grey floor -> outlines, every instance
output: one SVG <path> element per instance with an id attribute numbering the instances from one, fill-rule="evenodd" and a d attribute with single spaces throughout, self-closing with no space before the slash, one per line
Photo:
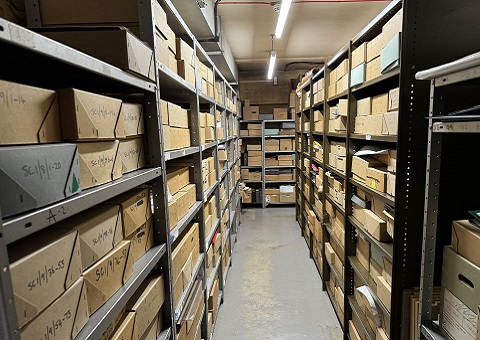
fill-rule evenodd
<path id="1" fill-rule="evenodd" d="M 298 340 L 303 339 L 336 340 L 342 339 L 342 332 L 326 293 L 322 291 L 321 280 L 314 263 L 309 257 L 306 242 L 301 236 L 300 228 L 295 220 L 295 208 L 269 208 L 265 209 L 251 209 L 243 212 L 236 245 L 232 259 L 233 264 L 228 273 L 224 302 L 220 309 L 212 340 L 228 340 L 232 339 L 253 340 Z"/>

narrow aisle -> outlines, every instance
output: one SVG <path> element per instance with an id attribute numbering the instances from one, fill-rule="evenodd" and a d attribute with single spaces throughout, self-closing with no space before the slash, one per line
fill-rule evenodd
<path id="1" fill-rule="evenodd" d="M 315 340 L 342 339 L 342 332 L 326 292 L 322 292 L 322 282 L 314 263 L 309 257 L 306 242 L 301 236 L 300 228 L 295 220 L 295 208 L 269 208 L 267 209 L 250 209 L 243 213 L 239 230 L 238 241 L 234 247 L 233 264 L 228 273 L 224 304 L 220 308 L 214 333 L 213 340 L 253 339 L 258 340 Z"/>

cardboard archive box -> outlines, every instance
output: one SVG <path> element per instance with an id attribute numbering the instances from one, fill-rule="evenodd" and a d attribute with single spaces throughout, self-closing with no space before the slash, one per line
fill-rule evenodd
<path id="1" fill-rule="evenodd" d="M 73 144 L 59 143 L 61 144 L 21 146 L 6 146 L 0 148 L 0 191 L 4 194 L 0 195 L 0 204 L 3 217 L 7 217 L 50 204 L 71 196 L 81 191 L 81 174 L 77 146 Z"/>
<path id="2" fill-rule="evenodd" d="M 0 93 L 3 99 L 0 102 L 0 118 L 2 122 L 0 126 L 0 145 L 13 144 L 30 144 L 56 142 L 60 142 L 61 138 L 57 92 L 49 90 L 0 80 Z"/>
<path id="3" fill-rule="evenodd" d="M 9 248 L 10 269 L 18 321 L 21 328 L 37 316 L 49 305 L 74 284 L 81 275 L 82 271 L 82 265 L 80 249 L 80 238 L 76 230 L 46 229 L 40 232 L 36 233 L 34 237 L 25 238 L 12 244 Z"/>
<path id="4" fill-rule="evenodd" d="M 128 173 L 144 167 L 145 163 L 144 156 L 144 144 L 143 139 L 141 136 L 140 138 L 136 138 L 120 140 L 119 149 L 120 154 L 122 162 L 122 174 Z"/>
<path id="5" fill-rule="evenodd" d="M 66 140 L 93 140 L 104 139 L 125 138 L 124 120 L 119 118 L 121 112 L 122 100 L 71 88 L 69 89 L 63 89 L 58 91 L 59 97 L 59 106 L 61 113 L 60 117 L 62 132 L 62 138 Z"/>
<path id="6" fill-rule="evenodd" d="M 150 200 L 150 188 L 136 188 L 120 195 L 104 203 L 106 205 L 114 205 L 119 206 L 121 210 L 124 234 L 125 239 L 147 222 L 152 216 L 152 210 Z"/>
<path id="7" fill-rule="evenodd" d="M 162 305 L 163 305 L 165 298 L 165 289 L 163 275 L 151 274 L 145 280 L 128 302 L 125 309 L 130 312 L 135 312 L 135 315 L 133 331 L 133 339 L 140 339 L 147 331 L 151 323 L 155 321 Z"/>
<path id="8" fill-rule="evenodd" d="M 30 339 L 45 338 L 53 340 L 73 340 L 89 320 L 89 316 L 87 306 L 87 292 L 85 280 L 81 277 L 73 283 L 71 287 L 67 290 L 34 319 L 20 330 L 20 339 Z M 55 323 L 53 320 L 61 320 L 61 327 L 59 322 Z"/>
<path id="9" fill-rule="evenodd" d="M 86 189 L 107 183 L 122 177 L 122 171 L 123 165 L 122 160 L 122 156 L 119 152 L 120 143 L 117 139 L 112 141 L 88 142 L 77 143 L 79 159 L 82 188 Z"/>
<path id="10" fill-rule="evenodd" d="M 80 28 L 73 30 L 57 30 L 40 32 L 44 35 L 50 38 L 122 69 L 155 81 L 155 67 L 152 49 L 125 27 L 112 27 Z"/>

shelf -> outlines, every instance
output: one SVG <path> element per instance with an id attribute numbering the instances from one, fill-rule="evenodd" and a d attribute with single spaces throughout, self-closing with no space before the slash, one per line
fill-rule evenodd
<path id="1" fill-rule="evenodd" d="M 142 169 L 126 174 L 121 178 L 112 182 L 92 188 L 84 190 L 77 194 L 61 201 L 36 210 L 3 220 L 3 235 L 6 243 L 8 244 L 41 230 L 110 199 L 140 185 L 155 179 L 161 176 L 161 168 L 157 167 L 153 168 Z"/>
<path id="2" fill-rule="evenodd" d="M 268 202 L 267 205 L 293 205 L 296 203 L 292 202 Z"/>
<path id="3" fill-rule="evenodd" d="M 202 206 L 202 202 L 198 201 L 188 210 L 188 211 L 186 215 L 181 218 L 180 220 L 170 232 L 170 244 L 173 244 L 175 241 L 188 225 L 200 209 Z"/>
<path id="4" fill-rule="evenodd" d="M 262 122 L 269 123 L 283 123 L 288 122 L 293 123 L 296 121 L 293 119 L 288 119 L 286 120 L 265 120 Z"/>
<path id="5" fill-rule="evenodd" d="M 241 136 L 238 138 L 243 139 L 256 139 L 260 138 L 261 140 L 262 136 Z"/>
<path id="6" fill-rule="evenodd" d="M 199 147 L 197 146 L 192 146 L 194 147 L 190 147 L 182 149 L 177 150 L 167 151 L 165 153 L 165 161 L 167 161 L 179 158 L 193 154 L 199 152 Z"/>
<path id="7" fill-rule="evenodd" d="M 354 256 L 349 256 L 348 258 L 351 265 L 354 271 L 355 271 L 362 282 L 363 285 L 367 285 L 370 289 L 373 294 L 373 298 L 382 311 L 383 315 L 389 319 L 390 319 L 390 313 L 383 304 L 380 300 L 377 295 L 377 291 L 376 284 L 373 279 L 370 275 L 368 271 L 361 265 L 358 259 Z"/>
<path id="8" fill-rule="evenodd" d="M 218 145 L 218 141 L 213 141 L 202 145 L 201 147 L 202 151 L 204 151 L 211 148 L 216 146 Z"/>
<path id="9" fill-rule="evenodd" d="M 323 277 L 321 264 L 317 262 L 319 261 L 317 259 L 314 255 L 313 258 L 313 260 L 317 269 L 318 272 L 323 283 Z"/>
<path id="10" fill-rule="evenodd" d="M 257 165 L 259 166 L 240 166 L 241 169 L 249 169 L 262 168 L 262 165 Z"/>
<path id="11" fill-rule="evenodd" d="M 358 232 L 364 236 L 369 242 L 374 244 L 377 248 L 379 248 L 391 263 L 393 263 L 393 243 L 380 242 L 371 236 L 360 223 L 359 221 L 352 216 L 349 216 L 348 219 L 351 224 L 356 228 Z"/>
<path id="12" fill-rule="evenodd" d="M 330 236 L 342 250 L 342 252 L 345 252 L 345 249 L 343 243 L 337 238 L 332 229 L 330 225 L 329 224 L 325 224 L 326 229 L 328 233 Z"/>
<path id="13" fill-rule="evenodd" d="M 215 101 L 215 105 L 217 108 L 217 109 L 219 108 L 223 111 L 227 110 L 226 109 L 225 105 L 221 103 L 220 103 L 217 101 Z"/>
<path id="14" fill-rule="evenodd" d="M 334 265 L 333 265 L 329 262 L 327 258 L 325 258 L 326 261 L 330 268 L 330 271 L 333 272 L 333 273 L 336 278 L 337 282 L 342 290 L 342 292 L 345 292 L 344 285 L 344 277 L 339 273 L 338 272 Z"/>
<path id="15" fill-rule="evenodd" d="M 76 339 L 88 339 L 92 340 L 100 338 L 106 329 L 120 312 L 123 308 L 157 264 L 166 251 L 166 245 L 156 245 L 140 258 L 133 266 L 133 273 L 131 278 L 108 300 L 96 312 L 90 316 L 89 320 L 77 336 Z"/>
<path id="16" fill-rule="evenodd" d="M 397 136 L 395 135 L 378 135 L 362 134 L 352 133 L 350 136 L 351 139 L 361 140 L 374 141 L 387 142 L 396 143 L 397 141 Z"/>
<path id="17" fill-rule="evenodd" d="M 318 220 L 321 222 L 322 222 L 324 218 L 323 217 L 323 216 L 313 204 L 312 209 L 316 215 Z"/>
<path id="18" fill-rule="evenodd" d="M 9 66 L 2 69 L 2 79 L 43 87 L 56 88 L 62 88 L 73 87 L 86 89 L 98 92 L 102 89 L 107 89 L 112 92 L 121 92 L 126 93 L 144 91 L 153 93 L 157 89 L 154 81 L 134 75 L 79 51 L 62 44 L 4 19 L 0 18 L 0 48 L 2 52 L 2 63 Z"/>
<path id="19" fill-rule="evenodd" d="M 399 68 L 396 69 L 391 71 L 378 77 L 359 85 L 354 87 L 352 87 L 351 92 L 356 92 L 373 86 L 374 85 L 379 84 L 392 78 L 395 77 L 399 76 L 400 72 Z M 385 89 L 382 89 L 382 92 L 385 92 Z"/>
<path id="20" fill-rule="evenodd" d="M 312 109 L 319 108 L 324 106 L 324 101 L 320 101 L 320 102 L 313 104 Z"/>
<path id="21" fill-rule="evenodd" d="M 296 183 L 296 181 L 290 180 L 286 180 L 284 181 L 265 181 L 266 184 L 280 184 L 284 183 L 291 184 Z"/>
<path id="22" fill-rule="evenodd" d="M 212 229 L 209 234 L 209 235 L 206 236 L 205 241 L 206 247 L 204 248 L 208 249 L 217 230 L 220 223 L 220 218 L 217 218 Z"/>
<path id="23" fill-rule="evenodd" d="M 347 136 L 347 134 L 345 133 L 327 132 L 324 134 L 329 137 L 342 138 L 346 138 Z"/>
<path id="24" fill-rule="evenodd" d="M 343 326 L 344 321 L 339 312 L 339 307 L 338 307 L 335 299 L 333 294 L 330 290 L 330 288 L 328 284 L 327 285 L 328 280 L 326 283 L 327 284 L 326 291 L 329 298 L 332 306 L 333 306 L 335 313 L 336 316 L 339 322 L 342 329 L 342 333 L 344 330 L 344 324 Z"/>
<path id="25" fill-rule="evenodd" d="M 191 290 L 195 282 L 196 281 L 203 263 L 204 258 L 204 254 L 200 253 L 199 257 L 195 266 L 193 270 L 192 271 L 192 275 L 190 280 L 183 292 L 180 299 L 179 303 L 174 312 L 174 317 L 175 323 L 177 322 L 183 309 L 184 305 Z"/>
<path id="26" fill-rule="evenodd" d="M 210 295 L 210 293 L 214 283 L 217 273 L 222 261 L 222 257 L 220 257 L 217 264 L 215 266 L 210 276 L 207 280 L 207 293 L 209 297 Z"/>
<path id="27" fill-rule="evenodd" d="M 322 167 L 323 167 L 323 161 L 315 157 L 310 158 L 317 163 Z"/>
<path id="28" fill-rule="evenodd" d="M 346 90 L 341 93 L 333 96 L 327 99 L 327 103 L 328 101 L 329 103 L 343 98 L 345 97 L 346 98 L 348 94 L 348 90 Z"/>
<path id="29" fill-rule="evenodd" d="M 230 256 L 229 255 L 229 259 L 227 264 L 225 268 L 226 268 L 226 272 L 224 274 L 223 286 L 225 287 L 226 285 L 226 281 L 228 277 L 228 274 L 230 270 L 228 269 L 230 269 L 232 257 Z M 222 290 L 221 295 L 223 295 L 223 291 Z M 219 300 L 221 297 L 220 295 Z"/>
<path id="30" fill-rule="evenodd" d="M 245 183 L 262 183 L 262 181 L 256 181 L 244 180 Z"/>
<path id="31" fill-rule="evenodd" d="M 265 169 L 292 169 L 296 167 L 294 165 L 290 165 L 288 166 L 266 166 Z"/>
<path id="32" fill-rule="evenodd" d="M 394 206 L 395 204 L 395 197 L 392 196 L 375 190 L 369 187 L 365 184 L 358 181 L 352 178 L 350 180 L 351 184 L 352 184 L 371 194 L 382 198 L 387 201 L 390 205 Z"/>
<path id="33" fill-rule="evenodd" d="M 294 150 L 284 150 L 282 151 L 266 151 L 263 153 L 268 154 L 266 153 L 271 154 L 291 154 L 297 152 Z"/>
<path id="34" fill-rule="evenodd" d="M 340 177 L 344 180 L 346 179 L 346 175 L 338 170 L 338 169 L 331 167 L 333 166 L 327 165 L 325 166 L 328 171 L 332 172 L 336 175 Z"/>
<path id="35" fill-rule="evenodd" d="M 207 190 L 204 194 L 204 201 L 205 203 L 208 199 L 216 189 L 219 183 L 218 184 L 218 180 L 213 186 L 208 189 Z"/>
<path id="36" fill-rule="evenodd" d="M 265 138 L 295 138 L 295 135 L 265 135 Z"/>
<path id="37" fill-rule="evenodd" d="M 364 332 L 367 336 L 367 340 L 375 340 L 376 338 L 375 332 L 371 328 L 365 315 L 358 304 L 354 296 L 352 295 L 347 296 L 349 304 L 351 307 L 352 311 L 360 321 L 362 325 L 363 329 L 363 334 Z"/>
<path id="38" fill-rule="evenodd" d="M 316 131 L 312 132 L 312 135 L 316 136 L 320 136 L 323 137 L 323 132 L 319 132 Z"/>
<path id="39" fill-rule="evenodd" d="M 336 210 L 340 211 L 342 214 L 343 215 L 345 216 L 345 209 L 338 204 L 331 195 L 330 193 L 325 193 L 325 197 L 335 206 Z"/>
<path id="40" fill-rule="evenodd" d="M 213 105 L 215 104 L 215 99 L 207 95 L 199 90 L 197 90 L 198 96 L 201 104 L 202 103 L 206 104 L 205 103 Z"/>
<path id="41" fill-rule="evenodd" d="M 177 95 L 183 95 L 186 99 L 189 95 L 197 93 L 195 87 L 186 81 L 172 70 L 162 63 L 158 62 L 157 66 L 159 71 L 159 82 L 162 93 L 163 91 L 175 93 Z"/>
<path id="42" fill-rule="evenodd" d="M 227 169 L 223 171 L 220 176 L 220 181 L 222 181 L 229 171 L 228 169 Z"/>

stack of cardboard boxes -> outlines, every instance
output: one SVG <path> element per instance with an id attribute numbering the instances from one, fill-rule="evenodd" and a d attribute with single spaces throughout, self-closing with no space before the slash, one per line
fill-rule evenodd
<path id="1" fill-rule="evenodd" d="M 0 143 L 4 145 L 19 145 L 0 148 L 0 167 L 8 176 L 5 188 L 10 199 L 0 199 L 3 217 L 6 217 L 49 204 L 73 195 L 81 190 L 103 184 L 122 177 L 123 173 L 133 171 L 144 166 L 143 133 L 143 105 L 124 102 L 118 99 L 75 89 L 67 89 L 52 91 L 0 80 L 0 91 L 12 94 L 1 103 L 3 123 L 1 129 L 2 136 Z M 59 142 L 62 140 L 75 141 L 76 144 L 27 145 Z M 17 187 L 29 188 L 23 193 L 9 192 L 10 188 Z"/>
<path id="2" fill-rule="evenodd" d="M 187 298 L 182 312 L 177 322 L 177 340 L 201 340 L 201 331 L 200 327 L 202 322 L 202 317 L 205 307 L 205 300 L 204 291 L 202 288 L 202 281 L 198 278 L 194 283 L 191 291 Z"/>
<path id="3" fill-rule="evenodd" d="M 330 151 L 329 155 L 328 164 L 332 167 L 343 173 L 347 172 L 346 171 L 346 143 L 344 142 L 340 142 L 332 141 L 330 145 Z"/>
<path id="4" fill-rule="evenodd" d="M 183 40 L 180 38 L 176 38 L 176 50 L 177 68 L 177 72 L 179 76 L 183 78 L 186 82 L 195 87 L 195 58 L 194 49 Z"/>
<path id="5" fill-rule="evenodd" d="M 283 203 L 295 203 L 295 186 L 291 185 L 283 185 L 279 187 L 280 191 L 280 202 Z"/>
<path id="6" fill-rule="evenodd" d="M 214 87 L 215 93 L 215 99 L 217 103 L 223 104 L 222 100 L 224 91 L 223 81 L 219 80 L 215 80 L 215 89 Z"/>
<path id="7" fill-rule="evenodd" d="M 357 115 L 355 119 L 355 133 L 378 135 L 397 135 L 398 125 L 399 93 L 399 88 L 395 88 L 386 93 L 372 97 L 363 98 L 357 102 Z"/>
<path id="8" fill-rule="evenodd" d="M 324 101 L 325 97 L 325 80 L 326 79 L 322 78 L 312 84 L 314 85 L 312 90 L 313 94 L 313 101 L 314 105 Z"/>
<path id="9" fill-rule="evenodd" d="M 226 178 L 220 183 L 219 187 L 220 205 L 221 210 L 223 211 L 226 207 L 227 200 L 228 194 L 226 190 L 227 184 L 227 180 Z"/>
<path id="10" fill-rule="evenodd" d="M 210 335 L 213 330 L 213 325 L 216 323 L 219 306 L 220 287 L 219 278 L 217 277 L 214 282 L 212 288 L 212 289 L 209 295 L 208 304 L 208 335 L 209 333 Z"/>
<path id="11" fill-rule="evenodd" d="M 331 71 L 329 77 L 330 80 L 328 88 L 328 99 L 336 95 L 341 94 L 347 90 L 348 88 L 349 75 L 348 71 L 349 65 L 349 59 L 344 59 L 335 69 Z"/>
<path id="12" fill-rule="evenodd" d="M 50 324 L 46 331 L 50 332 L 56 326 L 47 320 L 63 319 L 69 310 L 71 315 L 64 320 L 61 328 L 55 329 L 57 338 L 73 339 L 88 321 L 89 317 L 103 305 L 132 275 L 134 262 L 146 253 L 153 245 L 153 232 L 151 218 L 152 214 L 149 202 L 150 189 L 134 189 L 107 202 L 103 205 L 86 211 L 82 216 L 75 216 L 61 223 L 54 229 L 45 229 L 31 237 L 20 240 L 9 248 L 10 268 L 21 337 L 26 339 L 34 337 L 45 332 L 45 324 Z M 44 272 L 39 273 L 37 268 L 45 268 Z M 158 310 L 151 310 L 156 316 Z"/>
<path id="13" fill-rule="evenodd" d="M 259 106 L 252 106 L 250 105 L 250 101 L 249 99 L 245 99 L 243 109 L 243 117 L 242 115 L 243 120 L 259 120 Z"/>
<path id="14" fill-rule="evenodd" d="M 166 151 L 185 148 L 191 146 L 189 123 L 189 111 L 173 103 L 161 100 L 161 110 L 163 134 L 164 150 Z"/>
<path id="15" fill-rule="evenodd" d="M 202 62 L 197 58 L 197 72 L 199 76 L 201 79 L 201 88 L 198 83 L 196 87 L 199 87 L 203 93 L 212 98 L 214 98 L 215 94 L 214 93 L 214 77 L 213 70 Z"/>
<path id="16" fill-rule="evenodd" d="M 222 118 L 223 114 L 222 111 L 217 110 L 215 111 L 216 129 L 216 139 L 221 140 L 225 139 L 226 136 L 225 135 L 224 120 Z M 227 133 L 228 131 L 229 126 L 227 124 Z"/>
<path id="17" fill-rule="evenodd" d="M 355 49 L 352 54 L 351 86 L 355 86 L 374 79 L 386 73 L 399 66 L 400 54 L 401 33 L 402 29 L 403 11 L 400 10 L 383 26 L 382 31 L 379 35 L 370 41 L 362 44 Z"/>
<path id="18" fill-rule="evenodd" d="M 199 258 L 200 241 L 199 228 L 199 223 L 192 223 L 187 226 L 183 232 L 175 241 L 172 246 L 172 272 L 174 309 L 178 307 L 182 294 L 190 281 L 193 275 L 195 275 L 194 270 Z"/>
<path id="19" fill-rule="evenodd" d="M 315 110 L 314 113 L 313 118 L 314 116 L 314 132 L 323 132 L 324 130 L 324 116 L 321 110 Z"/>
<path id="20" fill-rule="evenodd" d="M 169 221 L 170 229 L 173 229 L 181 218 L 186 215 L 191 206 L 196 202 L 196 185 L 189 182 L 191 176 L 189 167 L 167 167 L 167 185 L 168 195 Z"/>
<path id="21" fill-rule="evenodd" d="M 210 234 L 215 226 L 216 226 L 218 218 L 217 207 L 216 196 L 214 195 L 205 203 L 204 208 L 204 213 L 205 235 L 210 235 Z"/>
<path id="22" fill-rule="evenodd" d="M 227 150 L 223 149 L 219 149 L 217 150 L 218 168 L 220 173 L 226 170 L 227 170 L 228 162 L 227 163 L 228 158 L 227 154 Z"/>
<path id="23" fill-rule="evenodd" d="M 200 112 L 200 121 L 201 143 L 204 144 L 208 142 L 211 142 L 216 140 L 215 131 L 215 115 L 208 113 Z"/>
<path id="24" fill-rule="evenodd" d="M 341 246 L 331 237 L 330 242 L 325 242 L 325 255 L 328 263 L 332 270 L 335 270 L 339 277 L 337 278 L 343 282 L 344 274 L 343 251 Z M 336 291 L 332 289 L 333 293 Z"/>
<path id="25" fill-rule="evenodd" d="M 340 99 L 337 105 L 330 107 L 328 127 L 328 132 L 335 132 L 340 133 L 346 131 L 347 122 L 348 108 L 348 99 Z"/>
<path id="26" fill-rule="evenodd" d="M 338 177 L 335 175 L 328 172 L 326 175 L 328 183 L 328 191 L 329 193 L 337 204 L 342 207 L 345 207 L 345 194 L 344 181 L 342 178 Z"/>
<path id="27" fill-rule="evenodd" d="M 376 292 L 378 298 L 387 310 L 390 310 L 391 298 L 392 272 L 392 264 L 387 258 L 383 256 L 381 252 L 374 244 L 370 244 L 362 235 L 358 235 L 356 245 L 356 258 L 362 267 L 368 272 L 371 279 L 369 282 L 373 285 L 372 289 Z M 377 306 L 374 311 L 369 300 L 373 302 L 372 292 L 366 287 L 355 290 L 355 297 L 362 311 L 367 317 L 367 319 L 373 330 L 382 335 L 388 332 L 390 328 L 385 316 L 380 311 Z M 356 287 L 362 287 L 362 281 L 356 275 L 354 279 Z"/>
<path id="28" fill-rule="evenodd" d="M 203 161 L 202 162 L 202 176 L 203 186 L 204 192 L 205 192 L 216 183 L 217 178 L 216 175 L 215 160 L 213 156 L 201 160 Z"/>
<path id="29" fill-rule="evenodd" d="M 247 151 L 247 165 L 250 166 L 262 166 L 262 156 L 261 145 L 253 144 L 248 144 L 246 145 Z"/>
<path id="30" fill-rule="evenodd" d="M 276 120 L 287 120 L 288 118 L 288 108 L 274 108 L 273 119 Z"/>

